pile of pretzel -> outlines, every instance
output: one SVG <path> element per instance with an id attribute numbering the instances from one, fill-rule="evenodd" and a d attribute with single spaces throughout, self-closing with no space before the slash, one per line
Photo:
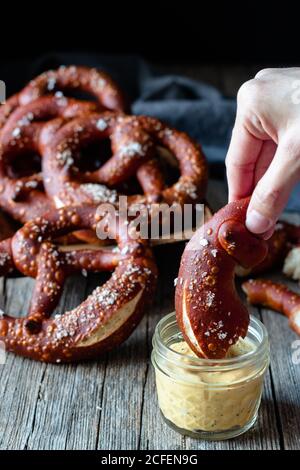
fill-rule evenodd
<path id="1" fill-rule="evenodd" d="M 110 76 L 100 70 L 73 66 L 63 66 L 56 70 L 46 72 L 34 79 L 21 91 L 7 100 L 0 108 L 0 209 L 20 225 L 16 228 L 1 214 L 0 275 L 8 275 L 15 271 L 36 279 L 28 316 L 16 318 L 0 312 L 0 340 L 5 342 L 7 350 L 38 360 L 58 363 L 96 357 L 101 353 L 117 346 L 128 337 L 140 320 L 155 289 L 157 271 L 153 255 L 147 241 L 131 234 L 127 229 L 128 221 L 117 216 L 117 223 L 112 223 L 108 215 L 99 215 L 98 206 L 103 203 L 113 204 L 118 210 L 119 195 L 127 194 L 129 205 L 148 205 L 155 201 L 181 205 L 203 201 L 207 180 L 207 167 L 205 158 L 199 146 L 186 135 L 151 117 L 131 115 L 123 93 Z M 50 316 L 59 301 L 66 278 L 77 271 L 113 271 L 110 279 L 98 288 L 80 305 L 72 311 Z M 116 247 L 112 252 L 101 246 L 96 250 L 84 243 L 98 240 L 95 234 L 97 223 L 104 220 L 108 235 L 116 240 Z M 167 185 L 161 156 L 163 148 L 177 164 L 180 176 L 173 184 Z M 82 241 L 78 250 L 60 247 L 63 242 Z M 107 141 L 110 145 L 107 157 Z"/>
<path id="2" fill-rule="evenodd" d="M 119 196 L 126 194 L 129 207 L 151 207 L 152 203 L 160 202 L 181 207 L 188 202 L 194 204 L 204 200 L 207 181 L 207 164 L 199 145 L 186 135 L 151 117 L 131 115 L 122 92 L 110 76 L 100 70 L 71 66 L 62 66 L 58 70 L 46 72 L 36 78 L 0 107 L 0 209 L 0 276 L 6 276 L 16 271 L 36 280 L 28 315 L 18 319 L 0 311 L 0 340 L 5 342 L 7 350 L 38 360 L 57 363 L 91 358 L 120 345 L 131 333 L 141 319 L 153 296 L 157 278 L 157 270 L 151 247 L 136 231 L 128 230 L 129 219 L 119 213 Z M 194 235 L 184 250 L 176 288 L 176 310 L 178 323 L 186 340 L 197 355 L 217 359 L 225 356 L 228 348 L 248 332 L 249 312 L 237 294 L 234 281 L 235 275 L 259 274 L 282 262 L 289 251 L 283 271 L 295 279 L 300 279 L 300 228 L 286 223 L 279 223 L 271 239 L 267 242 L 249 232 L 244 225 L 249 199 L 226 205 Z M 247 280 L 242 286 L 250 302 L 266 305 L 287 315 L 294 330 L 300 335 L 300 297 L 285 286 L 262 279 Z M 113 273 L 106 283 L 98 286 L 85 301 L 73 310 L 53 316 L 53 312 L 58 303 L 67 277 L 77 272 L 96 272 L 109 271 Z M 96 230 L 100 221 L 109 238 L 116 240 L 116 246 L 112 251 L 101 245 L 92 248 L 89 243 L 97 241 Z M 167 180 L 166 161 L 177 167 L 179 178 L 171 183 Z M 114 216 L 98 209 L 108 204 L 115 208 Z M 80 243 L 77 250 L 69 246 L 73 242 Z M 85 94 L 89 99 L 77 98 Z"/>

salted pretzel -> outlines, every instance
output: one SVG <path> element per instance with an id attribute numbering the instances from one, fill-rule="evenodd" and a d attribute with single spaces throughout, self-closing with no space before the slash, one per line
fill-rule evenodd
<path id="1" fill-rule="evenodd" d="M 25 222 L 34 218 L 46 212 L 53 206 L 43 189 L 43 178 L 41 173 L 34 173 L 35 169 L 30 167 L 30 161 L 26 164 L 28 155 L 43 154 L 44 148 L 53 137 L 56 130 L 68 119 L 97 110 L 96 104 L 63 97 L 59 95 L 40 98 L 29 104 L 15 109 L 9 116 L 0 133 L 0 206 L 17 220 Z M 23 155 L 26 169 L 29 174 L 24 176 L 15 175 L 10 168 L 10 164 Z M 43 129 L 43 140 L 40 133 Z M 47 130 L 45 128 L 48 121 Z"/>
<path id="2" fill-rule="evenodd" d="M 64 92 L 67 91 L 76 91 L 90 93 L 103 108 L 114 111 L 125 111 L 127 107 L 123 94 L 118 86 L 108 74 L 95 68 L 70 65 L 72 66 L 62 66 L 55 70 L 51 70 L 43 73 L 31 81 L 19 94 L 19 103 L 23 106 L 47 94 L 52 94 L 56 91 Z"/>
<path id="3" fill-rule="evenodd" d="M 28 318 L 14 318 L 4 314 L 0 320 L 0 340 L 4 341 L 8 350 L 27 357 L 46 362 L 70 362 L 95 357 L 101 353 L 118 345 L 127 338 L 139 321 L 153 294 L 157 273 L 152 253 L 145 242 L 129 234 L 126 223 L 121 221 L 117 225 L 108 221 L 106 228 L 109 235 L 115 237 L 118 245 L 118 252 L 108 253 L 103 250 L 92 253 L 86 251 L 64 254 L 59 252 L 51 240 L 75 230 L 86 228 L 94 230 L 98 219 L 95 207 L 86 206 L 66 208 L 51 212 L 46 216 L 27 223 L 13 237 L 10 244 L 14 265 L 25 274 L 36 278 L 36 285 Z M 102 286 L 97 287 L 91 295 L 78 307 L 61 315 L 57 315 L 53 318 L 48 318 L 57 302 L 66 276 L 78 269 L 93 270 L 107 270 L 115 269 L 110 279 Z"/>
<path id="4" fill-rule="evenodd" d="M 45 95 L 54 95 L 58 98 L 64 99 L 63 91 L 85 92 L 91 94 L 96 101 L 98 110 L 110 110 L 122 112 L 128 108 L 122 92 L 118 86 L 107 73 L 93 68 L 76 66 L 72 66 L 62 66 L 55 70 L 51 70 L 43 73 L 34 79 L 20 92 L 8 98 L 4 104 L 0 106 L 0 130 L 2 129 L 10 115 L 19 107 L 23 107 Z"/>
<path id="5" fill-rule="evenodd" d="M 237 263 L 248 269 L 262 261 L 267 253 L 267 244 L 248 231 L 245 226 L 246 213 L 249 201 L 248 197 L 238 202 L 230 203 L 219 211 L 202 227 L 196 232 L 185 248 L 182 258 L 176 286 L 175 304 L 177 320 L 184 337 L 193 351 L 200 357 L 215 358 L 221 358 L 225 356 L 229 347 L 237 341 L 239 337 L 245 337 L 249 323 L 249 313 L 237 294 L 234 281 L 235 267 Z"/>
<path id="6" fill-rule="evenodd" d="M 247 294 L 247 299 L 251 304 L 260 305 L 271 309 L 283 314 L 288 317 L 290 327 L 300 336 L 300 295 L 293 291 L 283 284 L 263 279 L 250 279 L 242 284 L 242 290 Z"/>
<path id="7" fill-rule="evenodd" d="M 238 265 L 236 269 L 236 274 L 240 276 L 257 275 L 276 267 L 280 266 L 283 262 L 286 256 L 291 249 L 293 245 L 300 243 L 300 227 L 280 220 L 275 226 L 275 230 L 271 238 L 267 240 L 268 250 L 268 254 L 262 262 L 252 268 L 246 269 Z M 289 260 L 293 259 L 289 256 Z"/>
<path id="8" fill-rule="evenodd" d="M 54 200 L 56 207 L 75 204 L 109 202 L 113 204 L 117 201 L 119 195 L 115 189 L 118 185 L 129 180 L 132 176 L 136 175 L 144 194 L 129 196 L 129 204 L 145 204 L 153 202 L 180 203 L 199 202 L 205 194 L 207 179 L 207 167 L 205 158 L 199 146 L 184 133 L 172 129 L 156 119 L 142 116 L 122 116 L 110 113 L 86 115 L 73 120 L 57 131 L 52 143 L 45 151 L 43 158 L 43 172 L 46 176 L 45 181 L 45 189 L 48 195 Z M 82 173 L 76 167 L 76 161 L 82 148 L 90 144 L 110 137 L 113 155 L 97 171 Z M 178 181 L 170 187 L 165 188 L 164 178 L 161 172 L 157 156 L 157 145 L 165 147 L 174 155 L 179 164 L 181 175 Z"/>

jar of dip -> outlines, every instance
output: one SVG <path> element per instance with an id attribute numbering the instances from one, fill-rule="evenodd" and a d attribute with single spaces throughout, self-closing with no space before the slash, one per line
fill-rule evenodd
<path id="1" fill-rule="evenodd" d="M 269 344 L 267 331 L 262 323 L 252 316 L 246 338 L 240 340 L 229 349 L 226 358 L 213 360 L 197 357 L 185 342 L 177 324 L 174 311 L 162 319 L 157 325 L 153 339 L 152 363 L 155 369 L 156 381 L 159 404 L 163 417 L 169 426 L 182 434 L 197 438 L 216 440 L 232 438 L 245 432 L 255 423 L 261 399 L 264 376 L 269 363 Z"/>

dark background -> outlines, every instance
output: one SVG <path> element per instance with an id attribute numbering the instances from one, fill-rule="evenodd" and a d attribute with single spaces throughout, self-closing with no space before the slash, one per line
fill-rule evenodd
<path id="1" fill-rule="evenodd" d="M 240 1 L 241 2 L 187 0 L 180 2 L 162 0 L 158 1 L 102 1 L 67 2 L 63 0 L 34 3 L 28 1 L 21 3 L 6 0 L 0 6 L 0 79 L 6 82 L 8 96 L 18 91 L 33 77 L 45 70 L 72 63 L 100 67 L 109 72 L 126 92 L 134 113 L 153 115 L 188 133 L 201 143 L 208 159 L 212 177 L 224 178 L 224 160 L 229 143 L 235 116 L 236 94 L 242 83 L 254 77 L 259 70 L 266 67 L 299 65 L 300 47 L 299 13 L 296 2 Z M 299 209 L 300 186 L 288 208 Z M 207 88 L 204 84 L 213 85 L 213 89 Z"/>
<path id="2" fill-rule="evenodd" d="M 171 2 L 163 0 L 157 1 L 122 2 L 116 1 L 107 3 L 103 1 L 68 2 L 62 1 L 31 3 L 7 2 L 1 5 L 1 23 L 0 33 L 2 66 L 5 61 L 21 59 L 32 59 L 46 52 L 53 51 L 86 51 L 112 54 L 117 53 L 138 54 L 155 63 L 240 64 L 262 64 L 287 65 L 299 63 L 300 36 L 299 17 L 295 2 L 255 2 L 245 1 L 237 2 L 197 1 Z"/>

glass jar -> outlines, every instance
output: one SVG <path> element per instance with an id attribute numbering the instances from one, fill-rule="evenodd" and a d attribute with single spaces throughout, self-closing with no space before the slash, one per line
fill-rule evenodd
<path id="1" fill-rule="evenodd" d="M 163 416 L 168 425 L 180 433 L 191 437 L 215 440 L 232 438 L 245 432 L 255 423 L 261 399 L 264 376 L 269 363 L 269 344 L 267 331 L 262 323 L 255 318 L 251 317 L 248 333 L 244 344 L 248 343 L 248 352 L 242 351 L 236 356 L 212 360 L 198 357 L 191 352 L 186 354 L 187 346 L 180 331 L 174 311 L 162 319 L 157 325 L 153 339 L 152 363 L 155 369 L 156 381 L 159 405 Z M 185 353 L 179 352 L 173 349 L 178 342 L 185 347 Z"/>

